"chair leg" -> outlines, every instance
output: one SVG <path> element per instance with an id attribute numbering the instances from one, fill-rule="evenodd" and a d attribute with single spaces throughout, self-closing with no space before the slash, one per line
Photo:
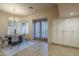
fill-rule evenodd
<path id="1" fill-rule="evenodd" d="M 4 43 L 1 43 L 1 49 L 3 49 L 3 47 Z"/>
<path id="2" fill-rule="evenodd" d="M 1 49 L 3 49 L 5 42 L 5 40 L 1 45 Z"/>
<path id="3" fill-rule="evenodd" d="M 3 45 L 1 45 L 1 50 L 3 47 Z"/>
<path id="4" fill-rule="evenodd" d="M 12 43 L 10 46 L 10 49 L 12 49 Z"/>

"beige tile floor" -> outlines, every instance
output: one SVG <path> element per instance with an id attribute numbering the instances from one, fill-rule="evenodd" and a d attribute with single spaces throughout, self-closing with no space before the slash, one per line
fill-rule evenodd
<path id="1" fill-rule="evenodd" d="M 16 54 L 15 56 L 47 56 L 48 54 L 48 43 L 43 41 L 37 41 L 33 40 L 33 41 L 35 44 L 34 45 L 29 47 L 26 49 L 25 49 L 22 51 Z M 0 49 L 0 56 L 4 56 L 4 54 Z"/>
<path id="2" fill-rule="evenodd" d="M 34 45 L 29 47 L 30 48 L 25 49 L 22 51 L 14 55 L 17 56 L 48 56 L 46 55 L 53 56 L 79 56 L 79 48 L 75 48 L 64 46 L 53 44 L 47 44 L 47 42 L 39 41 L 37 41 L 33 40 L 33 41 L 35 44 Z M 0 48 L 0 56 L 5 56 L 3 52 L 2 52 Z"/>
<path id="3" fill-rule="evenodd" d="M 79 56 L 79 48 L 74 48 L 66 46 L 59 45 L 53 44 L 48 44 L 48 55 L 51 56 Z"/>

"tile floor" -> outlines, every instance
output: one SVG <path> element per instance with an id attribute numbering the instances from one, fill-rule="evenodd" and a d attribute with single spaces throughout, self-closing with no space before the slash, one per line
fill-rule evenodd
<path id="1" fill-rule="evenodd" d="M 75 48 L 64 46 L 53 44 L 49 44 L 46 42 L 41 41 L 37 41 L 33 40 L 33 41 L 35 44 L 34 45 L 29 47 L 30 48 L 25 49 L 22 51 L 14 55 L 15 56 L 48 56 L 46 55 L 53 56 L 79 56 L 79 48 Z M 4 54 L 1 50 L 0 48 L 0 56 L 6 56 Z"/>
<path id="2" fill-rule="evenodd" d="M 41 41 L 37 41 L 33 40 L 33 41 L 35 44 L 31 46 L 26 49 L 25 49 L 22 51 L 14 55 L 15 56 L 47 56 L 48 54 L 48 43 L 46 42 Z M 5 56 L 3 52 L 2 52 L 0 48 L 0 56 Z"/>
<path id="3" fill-rule="evenodd" d="M 74 48 L 66 46 L 59 45 L 55 44 L 48 44 L 48 55 L 51 56 L 79 56 L 79 48 Z"/>

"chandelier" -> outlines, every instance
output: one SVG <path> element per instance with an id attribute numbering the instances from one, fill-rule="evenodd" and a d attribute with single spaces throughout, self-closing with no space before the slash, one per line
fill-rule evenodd
<path id="1" fill-rule="evenodd" d="M 16 9 L 14 7 L 13 12 L 13 18 L 14 24 L 16 22 L 16 18 L 15 13 Z"/>

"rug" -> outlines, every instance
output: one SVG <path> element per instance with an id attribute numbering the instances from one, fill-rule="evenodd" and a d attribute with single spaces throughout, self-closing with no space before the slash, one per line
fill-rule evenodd
<path id="1" fill-rule="evenodd" d="M 4 49 L 2 49 L 3 53 L 7 56 L 12 56 L 25 49 L 26 49 L 34 44 L 34 42 L 28 41 L 23 41 L 23 43 L 19 44 L 19 47 L 18 45 L 11 47 L 13 48 L 9 47 L 8 47 Z"/>

